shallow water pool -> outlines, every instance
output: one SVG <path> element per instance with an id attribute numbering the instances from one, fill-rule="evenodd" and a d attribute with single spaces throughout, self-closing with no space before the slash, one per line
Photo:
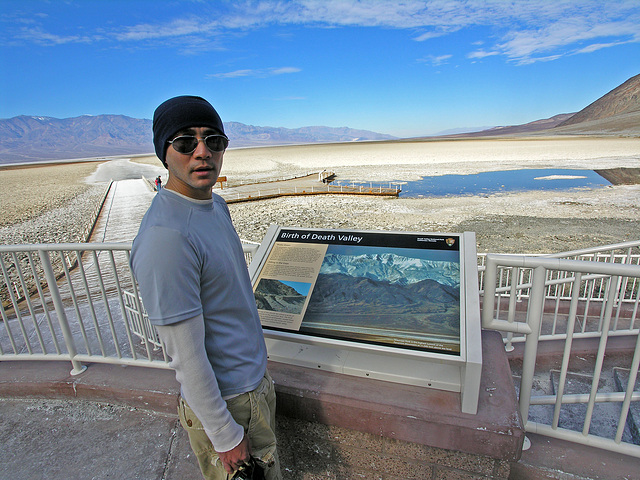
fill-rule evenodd
<path id="1" fill-rule="evenodd" d="M 568 190 L 580 188 L 599 188 L 611 185 L 610 182 L 592 170 L 558 169 L 523 169 L 517 170 L 486 172 L 468 175 L 448 175 L 428 177 L 424 177 L 420 180 L 407 182 L 400 185 L 402 191 L 400 197 L 414 197 L 477 195 L 487 195 L 500 192 L 511 192 L 541 190 Z"/>

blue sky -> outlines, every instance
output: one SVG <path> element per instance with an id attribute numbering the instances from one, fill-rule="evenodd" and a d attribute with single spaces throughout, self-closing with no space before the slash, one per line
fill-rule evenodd
<path id="1" fill-rule="evenodd" d="M 157 105 L 174 94 L 201 94 L 215 105 L 225 122 L 236 121 L 252 125 L 293 128 L 317 125 L 365 129 L 405 137 L 433 134 L 453 128 L 519 124 L 581 109 L 640 71 L 640 0 L 608 0 L 380 1 L 312 0 L 288 1 L 39 0 L 0 0 L 0 119 L 26 114 L 65 118 L 88 114 L 122 114 L 138 118 L 151 118 Z"/>

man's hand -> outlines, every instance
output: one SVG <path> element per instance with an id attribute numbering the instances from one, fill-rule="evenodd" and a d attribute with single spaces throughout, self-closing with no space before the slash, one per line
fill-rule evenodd
<path id="1" fill-rule="evenodd" d="M 218 452 L 218 455 L 224 467 L 228 474 L 233 474 L 240 467 L 250 460 L 250 451 L 248 439 L 245 435 L 240 443 L 236 447 L 229 451 L 225 452 Z"/>

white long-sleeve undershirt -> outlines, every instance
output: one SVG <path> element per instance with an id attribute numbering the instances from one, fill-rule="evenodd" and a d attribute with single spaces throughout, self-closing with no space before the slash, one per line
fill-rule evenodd
<path id="1" fill-rule="evenodd" d="M 161 326 L 156 325 L 157 333 L 165 344 L 168 353 L 171 358 L 170 366 L 175 369 L 177 381 L 181 384 L 181 394 L 203 425 L 205 431 L 217 452 L 225 452 L 234 448 L 242 441 L 244 434 L 244 428 L 233 419 L 221 394 L 215 374 L 208 359 L 204 342 L 205 330 L 202 314 L 173 324 Z"/>

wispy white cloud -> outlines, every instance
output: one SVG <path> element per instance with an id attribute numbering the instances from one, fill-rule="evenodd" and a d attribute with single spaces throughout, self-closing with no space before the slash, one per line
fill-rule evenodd
<path id="1" fill-rule="evenodd" d="M 393 0 L 237 0 L 197 4 L 198 15 L 188 14 L 164 23 L 145 23 L 103 28 L 99 33 L 89 34 L 78 28 L 82 33 L 64 34 L 43 27 L 45 19 L 35 14 L 28 19 L 36 24 L 15 33 L 12 39 L 52 46 L 71 43 L 114 42 L 130 45 L 169 45 L 181 48 L 185 53 L 223 47 L 228 39 L 255 29 L 272 26 L 345 27 L 403 29 L 409 32 L 408 38 L 422 43 L 469 27 L 484 27 L 492 30 L 493 44 L 484 44 L 481 49 L 469 51 L 467 58 L 475 60 L 499 55 L 516 64 L 525 64 L 578 54 L 586 54 L 625 43 L 640 41 L 640 9 L 637 0 L 521 0 L 517 2 L 500 0 L 407 0 L 400 2 Z M 71 32 L 72 26 L 64 25 Z"/>
<path id="2" fill-rule="evenodd" d="M 287 74 L 297 73 L 301 71 L 301 69 L 296 67 L 282 67 L 278 68 L 258 69 L 245 69 L 228 72 L 211 74 L 206 77 L 211 78 L 219 78 L 223 79 L 245 77 L 254 77 L 263 78 L 280 75 Z"/>
<path id="3" fill-rule="evenodd" d="M 467 58 L 474 59 L 481 59 L 492 56 L 500 55 L 500 53 L 496 51 L 492 51 L 476 50 L 478 51 L 470 52 L 467 56 Z"/>
<path id="4" fill-rule="evenodd" d="M 44 30 L 38 27 L 25 27 L 17 34 L 15 38 L 46 46 L 51 46 L 75 43 L 91 43 L 97 39 L 100 39 L 100 36 L 72 35 L 63 36 L 44 31 Z"/>
<path id="5" fill-rule="evenodd" d="M 296 67 L 281 67 L 283 68 L 278 68 L 270 70 L 270 75 L 279 75 L 286 74 L 297 73 L 301 71 L 301 69 Z"/>
<path id="6" fill-rule="evenodd" d="M 414 41 L 421 42 L 425 41 L 445 35 L 444 31 L 439 33 L 435 32 L 427 32 L 421 34 L 414 38 L 413 39 Z"/>
<path id="7" fill-rule="evenodd" d="M 453 56 L 449 54 L 437 56 L 429 55 L 418 60 L 418 62 L 422 63 L 426 63 L 435 66 L 439 66 L 445 64 Z"/>
<path id="8" fill-rule="evenodd" d="M 603 2 L 577 1 L 572 4 L 561 3 L 552 8 L 542 3 L 538 18 L 532 18 L 516 28 L 512 26 L 502 34 L 500 39 L 489 51 L 493 54 L 505 55 L 510 61 L 520 64 L 528 64 L 540 61 L 550 61 L 569 55 L 592 52 L 600 48 L 631 42 L 640 42 L 640 9 L 637 3 L 623 2 Z M 469 58 L 478 58 L 487 52 L 479 51 L 470 53 Z M 601 42 L 602 38 L 610 41 Z"/>
<path id="9" fill-rule="evenodd" d="M 113 36 L 116 40 L 125 42 L 151 40 L 160 38 L 181 37 L 195 35 L 209 35 L 215 31 L 217 25 L 209 23 L 203 23 L 199 17 L 184 18 L 177 19 L 167 24 L 153 25 L 155 24 L 142 24 L 126 27 L 120 31 L 114 32 Z"/>
<path id="10" fill-rule="evenodd" d="M 212 74 L 208 75 L 209 78 L 221 78 L 225 79 L 228 78 L 232 78 L 247 77 L 256 76 L 256 70 L 246 69 L 241 70 L 237 70 L 229 72 Z"/>
<path id="11" fill-rule="evenodd" d="M 609 43 L 596 43 L 592 44 L 580 49 L 575 52 L 577 54 L 587 53 L 591 53 L 605 48 L 609 48 L 622 45 L 631 42 L 613 42 Z"/>
<path id="12" fill-rule="evenodd" d="M 540 56 L 533 58 L 526 58 L 520 59 L 518 60 L 518 64 L 523 65 L 531 64 L 541 62 L 547 62 L 556 60 L 562 57 L 564 55 L 551 55 L 547 56 Z"/>

